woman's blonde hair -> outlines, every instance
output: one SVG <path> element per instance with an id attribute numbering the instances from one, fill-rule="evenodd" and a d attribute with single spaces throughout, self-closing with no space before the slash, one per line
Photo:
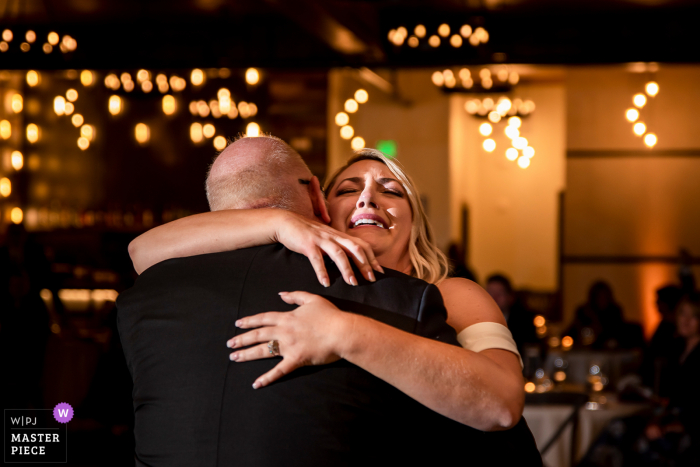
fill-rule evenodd
<path id="1" fill-rule="evenodd" d="M 435 244 L 434 235 L 430 224 L 427 218 L 414 182 L 397 161 L 387 158 L 383 153 L 374 149 L 365 148 L 356 151 L 344 166 L 339 169 L 331 176 L 324 189 L 327 197 L 338 176 L 350 166 L 362 160 L 373 160 L 386 165 L 391 172 L 402 185 L 407 194 L 412 213 L 412 228 L 408 246 L 413 276 L 434 284 L 438 283 L 445 279 L 448 273 L 448 260 Z"/>

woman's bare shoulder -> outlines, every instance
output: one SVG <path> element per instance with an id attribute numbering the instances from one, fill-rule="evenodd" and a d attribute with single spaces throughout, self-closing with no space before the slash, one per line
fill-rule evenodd
<path id="1" fill-rule="evenodd" d="M 459 278 L 449 278 L 440 283 L 438 287 L 442 295 L 448 314 L 448 323 L 459 332 L 472 324 L 483 322 L 493 322 L 506 325 L 503 315 L 497 305 L 488 293 L 476 283 L 467 279 Z"/>

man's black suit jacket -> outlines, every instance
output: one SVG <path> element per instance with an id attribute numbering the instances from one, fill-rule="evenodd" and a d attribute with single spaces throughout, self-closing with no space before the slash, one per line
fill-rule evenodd
<path id="1" fill-rule="evenodd" d="M 268 311 L 288 311 L 296 308 L 281 301 L 277 292 L 303 290 L 324 296 L 341 309 L 368 316 L 408 332 L 456 345 L 455 331 L 445 323 L 446 313 L 437 287 L 388 269 L 373 285 L 363 281 L 356 288 L 345 284 L 333 264 L 328 264 L 332 286 L 323 289 L 307 259 L 277 244 L 243 250 L 167 260 L 144 271 L 133 288 L 120 295 L 118 302 L 119 331 L 133 382 L 137 465 L 161 466 L 231 466 L 347 465 L 452 460 L 454 454 L 480 465 L 477 452 L 492 451 L 482 460 L 494 466 L 494 453 L 485 443 L 519 445 L 533 459 L 539 460 L 532 437 L 524 424 L 505 437 L 495 438 L 437 415 L 369 373 L 343 360 L 329 365 L 301 368 L 268 387 L 253 390 L 252 382 L 279 362 L 279 358 L 240 363 L 229 362 L 226 340 L 242 332 L 233 325 L 238 318 Z M 518 465 L 527 465 L 519 454 Z"/>

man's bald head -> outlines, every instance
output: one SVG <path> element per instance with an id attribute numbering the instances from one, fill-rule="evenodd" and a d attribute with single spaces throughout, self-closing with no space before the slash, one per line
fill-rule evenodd
<path id="1" fill-rule="evenodd" d="M 265 207 L 274 207 L 289 210 L 304 215 L 313 215 L 307 185 L 300 184 L 299 180 L 309 180 L 313 176 L 299 154 L 279 138 L 268 136 L 244 137 L 232 143 L 217 156 L 209 171 L 206 182 L 207 198 L 212 211 L 227 209 L 249 209 Z"/>

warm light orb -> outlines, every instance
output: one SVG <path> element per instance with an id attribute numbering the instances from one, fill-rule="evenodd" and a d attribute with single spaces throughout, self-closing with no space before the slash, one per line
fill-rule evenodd
<path id="1" fill-rule="evenodd" d="M 647 146 L 651 148 L 657 144 L 657 138 L 655 134 L 653 133 L 649 133 L 644 136 L 644 142 Z"/>
<path id="2" fill-rule="evenodd" d="M 216 150 L 221 151 L 226 148 L 227 144 L 226 138 L 220 135 L 214 138 L 213 143 L 214 146 Z"/>
<path id="3" fill-rule="evenodd" d="M 76 90 L 74 89 L 69 89 L 66 93 L 66 97 L 69 102 L 75 102 L 78 98 L 78 94 Z"/>
<path id="4" fill-rule="evenodd" d="M 350 139 L 354 136 L 354 131 L 353 127 L 349 125 L 344 125 L 340 130 L 340 134 L 341 138 L 346 139 Z"/>
<path id="5" fill-rule="evenodd" d="M 82 115 L 77 113 L 71 117 L 71 121 L 75 128 L 76 127 L 80 127 L 84 123 L 84 119 Z"/>
<path id="6" fill-rule="evenodd" d="M 530 164 L 531 163 L 530 158 L 523 156 L 519 158 L 517 162 L 519 167 L 523 169 L 526 169 Z"/>
<path id="7" fill-rule="evenodd" d="M 574 342 L 572 337 L 568 336 L 566 336 L 561 339 L 562 346 L 564 349 L 572 347 Z"/>
<path id="8" fill-rule="evenodd" d="M 4 177 L 0 180 L 0 195 L 4 197 L 8 197 L 11 193 L 11 182 L 8 178 Z"/>
<path id="9" fill-rule="evenodd" d="M 524 390 L 529 393 L 533 393 L 535 390 L 536 389 L 536 385 L 532 382 L 527 382 L 524 387 Z"/>
<path id="10" fill-rule="evenodd" d="M 501 116 L 499 112 L 497 111 L 492 111 L 488 114 L 488 118 L 491 122 L 496 123 L 497 123 L 501 120 Z"/>
<path id="11" fill-rule="evenodd" d="M 460 30 L 460 34 L 465 38 L 469 38 L 471 36 L 472 32 L 472 28 L 470 25 L 466 24 L 462 26 Z"/>
<path id="12" fill-rule="evenodd" d="M 39 84 L 40 78 L 40 77 L 39 73 L 33 70 L 31 70 L 27 72 L 26 78 L 27 84 L 31 87 L 33 87 Z"/>
<path id="13" fill-rule="evenodd" d="M 2 38 L 3 40 L 8 42 L 12 41 L 13 37 L 13 34 L 11 30 L 7 29 L 5 29 L 2 33 Z"/>
<path id="14" fill-rule="evenodd" d="M 414 28 L 414 33 L 418 38 L 422 38 L 425 37 L 426 33 L 426 29 L 424 25 L 420 24 Z"/>
<path id="15" fill-rule="evenodd" d="M 7 120 L 3 120 L 1 121 L 0 122 L 0 137 L 3 139 L 9 139 L 11 135 L 11 125 L 9 121 Z"/>
<path id="16" fill-rule="evenodd" d="M 626 119 L 630 122 L 634 122 L 638 119 L 640 114 L 638 110 L 634 108 L 631 108 L 626 111 Z"/>
<path id="17" fill-rule="evenodd" d="M 344 107 L 345 111 L 349 113 L 353 113 L 357 111 L 359 107 L 358 102 L 353 99 L 349 99 L 345 101 Z"/>
<path id="18" fill-rule="evenodd" d="M 173 115 L 176 110 L 176 102 L 175 98 L 171 95 L 165 95 L 162 100 L 162 106 L 163 112 L 167 115 Z"/>
<path id="19" fill-rule="evenodd" d="M 10 219 L 14 224 L 18 224 L 22 223 L 23 219 L 23 212 L 21 208 L 17 207 L 16 207 L 11 210 L 10 215 Z"/>
<path id="20" fill-rule="evenodd" d="M 651 97 L 653 97 L 657 95 L 659 91 L 659 86 L 656 82 L 652 81 L 649 81 L 645 86 L 645 90 L 647 94 Z"/>
<path id="21" fill-rule="evenodd" d="M 520 132 L 517 127 L 511 126 L 510 125 L 505 128 L 505 132 L 506 136 L 510 139 L 512 139 L 516 138 L 520 136 Z"/>
<path id="22" fill-rule="evenodd" d="M 438 28 L 438 34 L 443 37 L 447 37 L 450 33 L 450 28 L 448 24 L 442 23 Z"/>
<path id="23" fill-rule="evenodd" d="M 190 137 L 193 143 L 200 143 L 203 139 L 203 129 L 201 124 L 197 122 L 191 124 L 190 129 Z"/>
<path id="24" fill-rule="evenodd" d="M 358 136 L 357 136 L 353 138 L 351 142 L 351 146 L 353 150 L 357 150 L 361 149 L 365 147 L 365 141 L 362 137 Z"/>
<path id="25" fill-rule="evenodd" d="M 203 135 L 207 138 L 212 138 L 215 134 L 216 131 L 214 125 L 208 123 L 203 126 Z"/>
<path id="26" fill-rule="evenodd" d="M 413 36 L 411 36 L 408 40 L 407 42 L 408 44 L 411 48 L 415 48 L 418 47 L 419 43 L 419 39 L 417 37 Z"/>
<path id="27" fill-rule="evenodd" d="M 436 48 L 439 46 L 441 41 L 440 40 L 439 36 L 435 35 L 431 35 L 428 41 L 428 42 L 431 47 Z"/>
<path id="28" fill-rule="evenodd" d="M 80 80 L 82 85 L 88 87 L 86 86 L 91 86 L 93 83 L 93 73 L 89 70 L 83 70 L 80 75 Z"/>
<path id="29" fill-rule="evenodd" d="M 643 108 L 647 101 L 646 95 L 639 93 L 635 95 L 634 94 L 633 101 L 634 105 L 639 108 Z"/>
<path id="30" fill-rule="evenodd" d="M 529 146 L 528 146 L 523 149 L 523 156 L 528 158 L 532 158 L 535 154 L 535 151 L 533 147 Z"/>
<path id="31" fill-rule="evenodd" d="M 540 327 L 545 325 L 546 323 L 545 317 L 541 315 L 537 315 L 533 320 L 533 323 L 536 327 Z"/>
<path id="32" fill-rule="evenodd" d="M 480 104 L 478 100 L 470 100 L 465 103 L 465 110 L 471 115 L 473 115 L 477 113 L 479 109 Z"/>
<path id="33" fill-rule="evenodd" d="M 11 99 L 11 107 L 14 113 L 20 113 L 23 109 L 23 99 L 21 95 L 19 94 L 14 94 Z"/>
<path id="34" fill-rule="evenodd" d="M 204 72 L 200 69 L 193 69 L 190 77 L 191 83 L 195 86 L 201 86 L 204 82 Z M 158 75 L 157 80 L 157 84 L 160 86 L 163 82 L 161 76 L 166 77 L 163 75 Z M 167 84 L 167 79 L 164 83 Z"/>
<path id="35" fill-rule="evenodd" d="M 151 75 L 148 71 L 144 69 L 139 69 L 136 75 L 138 84 L 139 83 L 141 83 L 145 81 L 150 80 Z"/>
<path id="36" fill-rule="evenodd" d="M 511 161 L 513 161 L 517 159 L 519 155 L 518 150 L 512 147 L 506 150 L 506 158 Z"/>
<path id="37" fill-rule="evenodd" d="M 33 144 L 37 142 L 39 138 L 39 127 L 35 124 L 31 123 L 27 125 L 26 130 L 26 136 L 28 141 Z"/>
<path id="38" fill-rule="evenodd" d="M 113 95 L 109 97 L 108 106 L 109 114 L 116 115 L 120 113 L 122 108 L 121 99 L 118 95 Z"/>
<path id="39" fill-rule="evenodd" d="M 462 46 L 463 42 L 462 38 L 460 35 L 454 34 L 456 35 L 452 35 L 450 39 L 450 43 L 453 47 L 458 48 Z"/>
<path id="40" fill-rule="evenodd" d="M 431 79 L 432 79 L 433 84 L 437 86 L 442 86 L 444 83 L 444 77 L 441 71 L 435 71 L 432 75 Z"/>
<path id="41" fill-rule="evenodd" d="M 343 126 L 348 124 L 349 122 L 349 117 L 347 113 L 343 112 L 339 112 L 335 117 L 335 123 L 339 126 Z"/>
<path id="42" fill-rule="evenodd" d="M 526 147 L 528 146 L 528 142 L 526 138 L 522 137 L 518 137 L 513 139 L 512 144 L 514 148 L 522 150 Z"/>
<path id="43" fill-rule="evenodd" d="M 143 123 L 138 123 L 135 127 L 135 138 L 138 143 L 142 145 L 147 144 L 150 139 L 150 130 L 149 126 Z"/>
<path id="44" fill-rule="evenodd" d="M 250 122 L 246 127 L 246 136 L 249 137 L 257 137 L 260 135 L 261 129 L 260 131 L 260 127 L 257 123 L 253 122 Z"/>
<path id="45" fill-rule="evenodd" d="M 479 128 L 479 130 L 480 134 L 484 136 L 488 136 L 492 134 L 493 129 L 492 125 L 488 123 L 482 123 Z"/>
<path id="46" fill-rule="evenodd" d="M 89 139 L 83 136 L 81 136 L 80 138 L 79 136 L 77 143 L 78 147 L 82 150 L 85 150 L 89 148 L 90 144 L 90 143 Z"/>
<path id="47" fill-rule="evenodd" d="M 633 127 L 633 132 L 638 136 L 639 136 L 643 135 L 646 131 L 646 126 L 645 124 L 641 122 L 637 122 Z"/>
<path id="48" fill-rule="evenodd" d="M 81 136 L 86 138 L 90 141 L 93 141 L 95 136 L 95 131 L 94 127 L 88 124 L 84 124 L 86 125 L 81 126 L 80 131 Z"/>
<path id="49" fill-rule="evenodd" d="M 21 170 L 24 164 L 23 154 L 19 151 L 13 151 L 11 154 L 11 163 L 12 167 L 16 170 Z"/>
<path id="50" fill-rule="evenodd" d="M 506 98 L 503 98 L 499 100 L 497 104 L 496 109 L 501 115 L 502 116 L 504 116 L 508 113 L 512 106 L 512 103 L 510 99 Z"/>
<path id="51" fill-rule="evenodd" d="M 496 144 L 495 140 L 489 138 L 485 140 L 484 141 L 482 145 L 483 149 L 488 152 L 492 152 L 496 149 Z"/>
<path id="52" fill-rule="evenodd" d="M 53 46 L 57 45 L 59 42 L 59 35 L 55 32 L 50 32 L 47 37 L 48 43 Z"/>
<path id="53" fill-rule="evenodd" d="M 260 74 L 256 68 L 249 68 L 246 70 L 245 77 L 246 83 L 250 85 L 255 85 L 259 82 L 260 78 Z"/>
<path id="54" fill-rule="evenodd" d="M 355 92 L 354 97 L 357 102 L 361 104 L 366 103 L 368 100 L 368 94 L 366 90 L 364 89 L 359 89 Z"/>
<path id="55" fill-rule="evenodd" d="M 150 93 L 153 89 L 153 85 L 151 81 L 145 81 L 141 83 L 141 88 L 144 93 Z"/>
<path id="56" fill-rule="evenodd" d="M 133 81 L 127 81 L 123 83 L 123 87 L 126 92 L 131 92 L 135 87 L 135 85 Z"/>
<path id="57" fill-rule="evenodd" d="M 64 110 L 65 115 L 71 115 L 73 112 L 75 108 L 73 103 L 69 102 L 66 102 L 65 105 L 65 112 Z"/>

